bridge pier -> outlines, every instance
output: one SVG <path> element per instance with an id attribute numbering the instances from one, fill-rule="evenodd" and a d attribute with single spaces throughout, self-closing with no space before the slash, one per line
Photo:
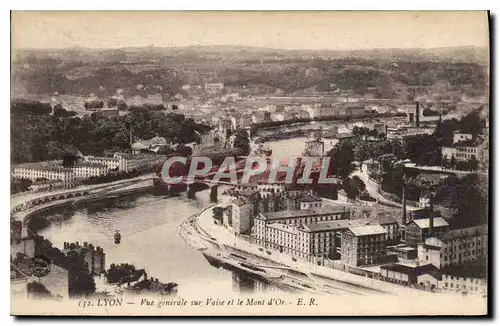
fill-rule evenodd
<path id="1" fill-rule="evenodd" d="M 218 200 L 218 186 L 216 185 L 210 187 L 210 201 L 213 202 L 217 202 Z"/>

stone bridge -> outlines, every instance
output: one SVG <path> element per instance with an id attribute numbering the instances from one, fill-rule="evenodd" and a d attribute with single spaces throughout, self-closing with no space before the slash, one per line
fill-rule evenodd
<path id="1" fill-rule="evenodd" d="M 94 192 L 91 190 L 83 190 L 81 191 L 76 191 L 64 193 L 49 195 L 29 200 L 23 203 L 16 206 L 11 210 L 11 215 L 31 208 L 39 205 L 59 200 L 82 197 L 83 196 L 87 196 Z"/>
<path id="2" fill-rule="evenodd" d="M 131 180 L 121 181 L 117 183 L 113 184 L 95 186 L 82 189 L 76 189 L 58 193 L 46 194 L 46 195 L 24 201 L 23 203 L 17 205 L 11 209 L 11 215 L 15 215 L 21 212 L 52 202 L 75 198 L 86 197 L 90 195 L 103 193 L 121 188 L 128 185 L 143 181 L 142 179 L 138 180 Z"/>

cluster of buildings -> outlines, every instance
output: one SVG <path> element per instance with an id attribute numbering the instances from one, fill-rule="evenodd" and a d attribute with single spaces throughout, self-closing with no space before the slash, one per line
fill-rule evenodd
<path id="1" fill-rule="evenodd" d="M 455 131 L 453 139 L 453 144 L 450 146 L 443 146 L 441 150 L 442 150 L 442 156 L 444 160 L 455 160 L 458 162 L 466 162 L 472 160 L 479 162 L 484 158 L 488 156 L 487 149 L 484 145 L 484 139 L 478 136 L 474 138 L 472 134 L 468 133 L 464 133 L 459 131 Z"/>
<path id="2" fill-rule="evenodd" d="M 301 260 L 383 280 L 388 282 L 430 290 L 454 291 L 486 295 L 486 275 L 477 272 L 481 267 L 475 268 L 476 272 L 467 274 L 463 267 L 470 264 L 484 265 L 487 255 L 487 226 L 478 226 L 462 229 L 454 229 L 447 220 L 434 210 L 432 204 L 427 201 L 421 207 L 408 211 L 404 208 L 402 214 L 393 210 L 381 211 L 377 208 L 370 208 L 367 214 L 359 215 L 355 213 L 361 208 L 356 205 L 341 205 L 328 202 L 306 190 L 298 190 L 289 185 L 281 184 L 261 184 L 246 188 L 236 187 L 228 192 L 232 199 L 229 205 L 221 209 L 221 217 L 217 221 L 236 235 L 242 236 L 262 248 L 271 249 L 290 256 L 295 260 Z"/>
<path id="3" fill-rule="evenodd" d="M 83 246 L 78 243 L 71 243 L 65 242 L 62 250 L 63 256 L 50 263 L 50 272 L 41 278 L 33 274 L 32 267 L 35 262 L 42 258 L 35 253 L 41 248 L 35 248 L 35 235 L 20 221 L 11 221 L 11 241 L 10 248 L 11 278 L 12 290 L 13 296 L 20 298 L 30 298 L 29 284 L 39 283 L 49 291 L 51 296 L 62 298 L 68 298 L 69 294 L 69 287 L 71 272 L 68 268 L 70 264 L 75 263 L 82 267 L 87 268 L 86 273 L 93 276 L 99 276 L 105 272 L 105 255 L 103 248 L 84 242 Z"/>
<path id="4" fill-rule="evenodd" d="M 143 154 L 116 153 L 112 156 L 106 157 L 84 156 L 79 159 L 74 165 L 67 167 L 63 167 L 63 162 L 59 160 L 51 161 L 27 163 L 12 166 L 12 176 L 16 178 L 30 179 L 33 182 L 34 190 L 44 190 L 60 188 L 72 188 L 78 185 L 80 181 L 94 177 L 103 176 L 107 174 L 111 171 L 123 171 L 128 172 L 138 170 L 149 169 L 160 164 L 164 161 L 165 157 L 161 155 L 152 154 Z"/>
<path id="5" fill-rule="evenodd" d="M 62 251 L 67 257 L 71 256 L 76 258 L 85 263 L 84 265 L 88 268 L 86 272 L 92 275 L 98 276 L 105 272 L 105 254 L 102 248 L 98 246 L 94 248 L 93 244 L 86 242 L 83 243 L 83 247 L 78 241 L 75 243 L 64 242 Z"/>

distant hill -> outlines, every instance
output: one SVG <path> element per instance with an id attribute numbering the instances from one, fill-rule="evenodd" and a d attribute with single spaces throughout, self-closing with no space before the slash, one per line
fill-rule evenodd
<path id="1" fill-rule="evenodd" d="M 351 57 L 356 58 L 373 59 L 424 61 L 436 61 L 469 62 L 484 64 L 489 62 L 489 51 L 488 47 L 463 46 L 457 47 L 425 48 L 363 49 L 359 50 L 292 50 L 233 45 L 195 45 L 183 47 L 128 47 L 116 49 L 94 49 L 77 47 L 66 49 L 19 49 L 15 52 L 17 57 L 35 56 L 40 59 L 45 58 L 58 59 L 77 59 L 83 61 L 91 60 L 108 61 L 117 59 L 126 60 L 127 56 L 145 59 L 158 59 L 162 56 L 182 56 L 194 54 L 200 56 L 214 54 L 247 57 L 252 56 L 273 55 L 283 57 L 316 56 L 334 59 Z"/>
<path id="2" fill-rule="evenodd" d="M 229 45 L 217 45 L 203 46 L 199 45 L 178 48 L 146 47 L 107 49 L 72 48 L 66 49 L 22 49 L 15 52 L 12 73 L 12 94 L 50 94 L 56 91 L 60 94 L 86 94 L 93 93 L 105 96 L 115 94 L 117 89 L 122 89 L 129 95 L 144 95 L 158 92 L 172 96 L 180 92 L 183 84 L 219 81 L 235 87 L 259 87 L 268 91 L 284 92 L 288 94 L 305 91 L 327 92 L 340 88 L 362 94 L 375 87 L 380 93 L 375 96 L 390 97 L 398 93 L 408 93 L 408 87 L 430 87 L 444 82 L 456 87 L 466 86 L 472 89 L 470 97 L 487 88 L 489 52 L 487 48 L 465 46 L 461 47 L 400 49 L 377 49 L 342 51 L 324 50 L 291 50 Z"/>

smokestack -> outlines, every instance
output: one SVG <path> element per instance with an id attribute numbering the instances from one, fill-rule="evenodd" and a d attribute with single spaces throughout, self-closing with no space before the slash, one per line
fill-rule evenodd
<path id="1" fill-rule="evenodd" d="M 402 225 L 405 226 L 406 226 L 406 218 L 407 214 L 406 209 L 406 205 L 405 188 L 403 183 L 402 194 L 402 206 L 403 204 L 402 213 Z"/>
<path id="2" fill-rule="evenodd" d="M 418 101 L 414 104 L 416 104 L 416 109 L 415 114 L 416 112 L 415 122 L 417 127 L 419 127 L 420 121 L 419 122 L 420 114 L 420 110 L 419 103 Z"/>
<path id="3" fill-rule="evenodd" d="M 433 195 L 434 194 L 430 193 L 430 197 L 429 199 L 430 203 L 429 208 L 429 231 L 430 235 L 432 235 L 434 224 L 433 207 Z"/>

